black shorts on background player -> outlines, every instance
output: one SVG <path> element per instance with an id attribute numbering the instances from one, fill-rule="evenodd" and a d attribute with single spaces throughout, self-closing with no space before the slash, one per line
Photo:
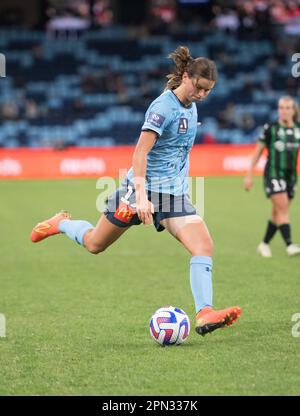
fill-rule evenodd
<path id="1" fill-rule="evenodd" d="M 288 196 L 289 200 L 290 199 L 294 198 L 295 193 L 297 186 L 296 187 L 297 181 L 297 176 L 291 175 L 288 171 L 286 174 L 284 178 L 271 178 L 268 174 L 268 172 L 265 172 L 264 177 L 264 183 L 263 181 L 265 193 L 268 198 L 273 195 L 278 193 L 287 192 Z"/>

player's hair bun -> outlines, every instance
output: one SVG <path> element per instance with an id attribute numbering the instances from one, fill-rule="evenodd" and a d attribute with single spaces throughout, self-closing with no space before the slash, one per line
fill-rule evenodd
<path id="1" fill-rule="evenodd" d="M 193 58 L 190 54 L 189 48 L 185 46 L 176 47 L 178 48 L 167 57 L 171 58 L 174 62 L 176 67 L 175 69 L 177 73 L 182 75 L 188 66 L 193 60 Z"/>
<path id="2" fill-rule="evenodd" d="M 188 46 L 184 46 L 180 45 L 172 52 L 167 56 L 174 61 L 175 67 L 173 73 L 167 75 L 168 82 L 164 90 L 173 90 L 180 86 L 184 72 L 188 72 L 187 73 L 189 77 L 201 77 L 205 78 L 209 80 L 216 81 L 217 77 L 217 70 L 214 62 L 208 59 L 203 57 L 199 57 L 195 59 L 191 56 Z"/>

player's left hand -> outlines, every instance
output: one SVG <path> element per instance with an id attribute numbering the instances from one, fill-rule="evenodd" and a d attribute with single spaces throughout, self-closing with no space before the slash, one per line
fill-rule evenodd
<path id="1" fill-rule="evenodd" d="M 143 196 L 137 199 L 137 203 L 136 207 L 137 211 L 137 215 L 144 225 L 152 225 L 153 223 L 153 219 L 152 215 L 154 212 L 154 207 L 151 201 L 148 200 L 148 198 Z"/>
<path id="2" fill-rule="evenodd" d="M 248 176 L 247 175 L 244 179 L 244 188 L 247 192 L 248 191 L 252 188 L 253 184 L 253 180 L 252 177 Z"/>

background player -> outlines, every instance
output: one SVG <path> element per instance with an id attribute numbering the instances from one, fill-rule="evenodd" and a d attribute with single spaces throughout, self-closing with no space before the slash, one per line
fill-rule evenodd
<path id="1" fill-rule="evenodd" d="M 73 221 L 67 212 L 60 213 L 34 227 L 31 236 L 32 242 L 37 242 L 51 235 L 62 233 L 83 246 L 92 253 L 101 253 L 117 239 L 132 225 L 153 223 L 158 231 L 165 229 L 182 243 L 192 256 L 190 262 L 190 281 L 196 309 L 196 330 L 201 336 L 218 328 L 233 324 L 241 314 L 241 310 L 238 306 L 216 311 L 212 307 L 212 240 L 204 221 L 197 214 L 188 197 L 188 177 L 189 153 L 193 145 L 197 129 L 197 109 L 195 101 L 204 99 L 214 87 L 217 77 L 216 65 L 207 58 L 192 58 L 187 47 L 178 47 L 170 56 L 175 64 L 175 71 L 169 75 L 165 91 L 153 101 L 147 111 L 141 133 L 133 155 L 133 165 L 120 188 L 108 198 L 107 208 L 95 228 L 86 221 Z"/>
<path id="2" fill-rule="evenodd" d="M 289 217 L 289 207 L 296 190 L 297 176 L 297 160 L 300 141 L 300 129 L 298 124 L 299 110 L 297 103 L 291 96 L 283 96 L 278 103 L 278 121 L 265 125 L 257 144 L 250 164 L 248 172 L 244 180 L 244 187 L 246 191 L 250 190 L 253 184 L 253 171 L 265 148 L 268 148 L 268 157 L 264 172 L 264 187 L 266 195 L 271 201 L 272 205 L 271 218 L 268 222 L 267 227 L 263 241 L 258 246 L 257 251 L 264 257 L 271 257 L 272 253 L 269 244 L 278 229 L 285 241 L 287 254 L 290 256 L 300 254 L 300 247 L 292 243 L 290 222 Z"/>

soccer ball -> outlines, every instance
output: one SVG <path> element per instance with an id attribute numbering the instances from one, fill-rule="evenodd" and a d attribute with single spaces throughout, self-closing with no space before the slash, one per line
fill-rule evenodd
<path id="1" fill-rule="evenodd" d="M 151 318 L 150 323 L 150 333 L 154 340 L 163 346 L 170 345 L 178 345 L 184 342 L 187 338 L 189 334 L 190 330 L 190 322 L 188 317 L 185 312 L 181 309 L 171 306 L 167 306 L 159 309 L 155 312 Z"/>

